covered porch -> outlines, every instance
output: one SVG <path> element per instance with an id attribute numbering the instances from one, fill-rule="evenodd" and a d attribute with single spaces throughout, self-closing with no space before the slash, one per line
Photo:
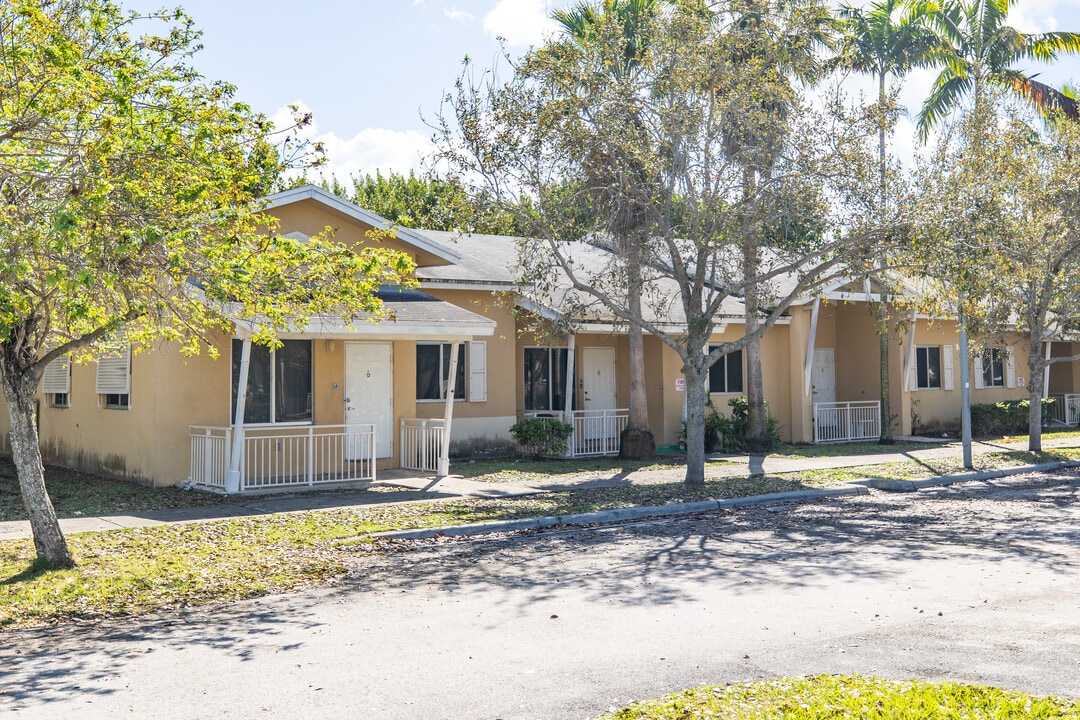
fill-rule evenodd
<path id="1" fill-rule="evenodd" d="M 859 293 L 853 288 L 836 288 L 829 291 L 824 298 L 816 298 L 811 305 L 804 364 L 802 396 L 809 401 L 812 425 L 812 443 L 841 443 L 879 439 L 882 429 L 877 332 L 868 301 L 880 299 L 868 283 Z"/>
<path id="2" fill-rule="evenodd" d="M 486 393 L 485 342 L 477 339 L 494 335 L 495 321 L 421 292 L 390 289 L 379 292 L 389 316 L 378 320 L 362 319 L 347 323 L 336 317 L 316 317 L 305 327 L 279 335 L 280 346 L 271 349 L 251 343 L 252 327 L 237 323 L 232 344 L 230 418 L 226 423 L 189 426 L 190 484 L 225 493 L 261 492 L 375 481 L 379 470 L 400 467 L 447 475 L 450 437 L 455 401 L 465 392 L 465 360 L 468 356 L 472 375 L 467 385 L 473 394 Z M 441 407 L 441 419 L 416 418 L 419 400 L 429 413 L 435 403 Z"/>

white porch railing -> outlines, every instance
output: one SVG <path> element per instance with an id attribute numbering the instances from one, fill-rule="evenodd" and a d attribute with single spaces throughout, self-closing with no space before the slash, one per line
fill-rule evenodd
<path id="1" fill-rule="evenodd" d="M 814 403 L 814 443 L 839 442 L 847 442 L 880 438 L 881 426 L 880 401 Z"/>
<path id="2" fill-rule="evenodd" d="M 245 428 L 240 469 L 240 491 L 276 489 L 353 481 L 375 481 L 374 424 L 356 425 L 326 425 L 295 428 Z M 230 462 L 232 431 L 230 427 L 190 426 L 189 431 L 191 454 L 191 481 L 196 485 L 225 491 Z"/>
<path id="3" fill-rule="evenodd" d="M 426 472 L 438 472 L 439 454 L 441 450 L 445 431 L 445 421 L 440 419 L 401 418 L 400 426 L 401 468 Z"/>
<path id="4" fill-rule="evenodd" d="M 1066 394 L 1064 397 L 1064 422 L 1068 425 L 1076 425 L 1080 424 L 1080 394 Z"/>
<path id="5" fill-rule="evenodd" d="M 568 441 L 567 457 L 579 457 L 617 455 L 620 451 L 620 442 L 621 432 L 628 426 L 629 408 L 619 409 L 587 410 L 576 410 L 569 413 L 569 421 L 566 413 L 559 411 L 527 411 L 524 417 L 555 417 L 573 426 L 573 431 Z"/>
<path id="6" fill-rule="evenodd" d="M 1064 395 L 1057 395 L 1051 394 L 1046 397 L 1054 401 L 1051 406 L 1051 412 L 1050 423 L 1056 423 L 1065 424 L 1066 416 L 1066 412 L 1065 399 Z"/>

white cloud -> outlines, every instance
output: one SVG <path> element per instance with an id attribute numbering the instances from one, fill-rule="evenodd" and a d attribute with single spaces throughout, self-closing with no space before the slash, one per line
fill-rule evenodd
<path id="1" fill-rule="evenodd" d="M 556 29 L 556 24 L 549 17 L 549 3 L 544 0 L 499 0 L 493 9 L 484 16 L 482 23 L 484 31 L 492 36 L 504 38 L 509 46 L 526 46 L 539 44 Z"/>
<path id="2" fill-rule="evenodd" d="M 359 176 L 366 174 L 396 172 L 407 175 L 411 171 L 419 173 L 422 167 L 423 158 L 431 153 L 433 147 L 428 136 L 414 130 L 401 131 L 379 128 L 365 128 L 350 138 L 342 138 L 332 131 L 320 132 L 316 122 L 300 131 L 301 138 L 314 142 L 321 142 L 325 147 L 327 163 L 316 171 L 328 178 L 332 175 L 345 182 L 351 176 Z M 282 107 L 271 117 L 276 127 L 287 127 L 291 122 L 291 111 L 286 107 Z M 305 113 L 308 109 L 302 100 L 295 103 Z"/>
<path id="3" fill-rule="evenodd" d="M 455 5 L 448 8 L 444 8 L 442 12 L 445 17 L 451 20 L 460 21 L 470 21 L 474 20 L 474 16 L 470 13 L 466 11 L 458 9 Z"/>

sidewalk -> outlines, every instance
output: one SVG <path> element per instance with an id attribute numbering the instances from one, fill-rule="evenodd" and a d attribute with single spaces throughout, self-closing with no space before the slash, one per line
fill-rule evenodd
<path id="1" fill-rule="evenodd" d="M 233 503 L 204 507 L 145 511 L 129 514 L 61 518 L 61 526 L 65 534 L 178 523 L 185 523 L 313 510 L 389 504 L 425 502 L 462 497 L 490 498 L 513 497 L 577 489 L 600 488 L 652 483 L 662 480 L 679 481 L 683 470 L 641 470 L 608 476 L 535 483 L 483 483 L 452 475 L 442 478 L 399 471 L 382 471 L 375 491 L 365 489 L 329 493 L 296 493 L 287 495 L 243 497 Z M 931 445 L 926 448 L 876 454 L 809 458 L 761 457 L 711 455 L 706 470 L 706 479 L 745 476 L 752 467 L 758 472 L 773 474 L 804 470 L 866 466 L 886 463 L 962 456 L 962 446 L 951 443 L 947 445 Z M 0 540 L 31 537 L 28 521 L 0 521 Z M 972 445 L 974 455 L 1005 450 L 1026 450 L 1026 442 L 989 444 L 976 442 Z M 1044 449 L 1080 446 L 1080 439 L 1043 440 Z"/>

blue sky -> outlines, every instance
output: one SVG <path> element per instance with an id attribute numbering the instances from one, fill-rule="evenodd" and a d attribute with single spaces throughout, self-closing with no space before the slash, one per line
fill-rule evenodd
<path id="1" fill-rule="evenodd" d="M 420 170 L 430 134 L 420 116 L 437 113 L 442 94 L 453 85 L 466 55 L 482 68 L 493 65 L 500 53 L 497 37 L 504 37 L 510 54 L 519 54 L 554 30 L 547 17 L 551 9 L 569 4 L 566 0 L 313 0 L 299 3 L 294 0 L 120 0 L 126 9 L 149 10 L 180 3 L 203 31 L 203 51 L 196 56 L 195 65 L 209 78 L 226 80 L 238 86 L 239 97 L 263 113 L 280 117 L 288 103 L 298 103 L 314 112 L 315 125 L 310 134 L 326 143 L 329 154 L 328 169 L 342 179 L 363 172 Z M 1019 0 L 1010 13 L 1011 23 L 1023 31 L 1080 30 L 1080 0 Z M 900 99 L 914 115 L 933 78 L 933 71 L 917 71 L 908 78 Z M 1069 80 L 1080 81 L 1080 57 L 1070 57 L 1051 68 L 1028 67 L 1056 85 Z M 903 158 L 916 150 L 910 123 L 902 122 L 896 137 L 896 151 Z M 853 76 L 844 85 L 851 95 L 874 92 L 867 80 Z"/>

